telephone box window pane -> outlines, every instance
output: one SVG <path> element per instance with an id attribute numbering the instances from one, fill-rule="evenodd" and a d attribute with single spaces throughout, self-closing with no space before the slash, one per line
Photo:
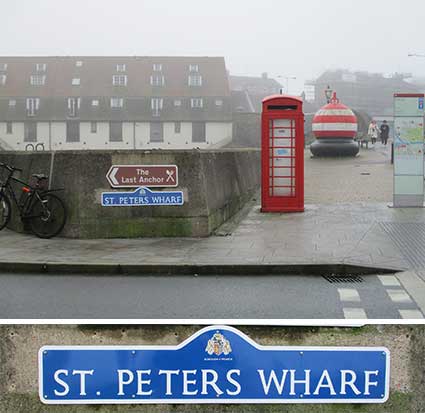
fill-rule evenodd
<path id="1" fill-rule="evenodd" d="M 291 127 L 291 120 L 289 119 L 277 119 L 271 122 L 273 122 L 273 127 L 277 128 L 282 127 Z"/>
<path id="2" fill-rule="evenodd" d="M 277 189 L 276 186 L 273 190 L 273 195 L 271 196 L 293 196 L 292 193 L 291 188 L 282 188 L 278 187 Z"/>
<path id="3" fill-rule="evenodd" d="M 275 128 L 274 131 L 274 135 L 272 135 L 276 138 L 289 138 L 292 136 L 291 132 L 292 130 L 288 128 Z"/>
<path id="4" fill-rule="evenodd" d="M 288 168 L 289 166 L 292 170 L 293 162 L 294 161 L 290 158 L 274 158 L 273 160 L 273 164 L 275 171 L 274 175 L 276 175 L 276 169 L 280 169 L 280 167 L 284 167 Z"/>
<path id="5" fill-rule="evenodd" d="M 276 157 L 284 156 L 289 157 L 294 157 L 293 148 L 274 148 L 273 151 L 273 155 Z"/>
<path id="6" fill-rule="evenodd" d="M 272 147 L 293 147 L 294 145 L 294 143 L 293 139 L 274 139 L 273 142 Z"/>

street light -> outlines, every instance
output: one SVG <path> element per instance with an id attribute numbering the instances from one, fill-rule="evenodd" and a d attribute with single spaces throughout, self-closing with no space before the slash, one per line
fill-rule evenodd
<path id="1" fill-rule="evenodd" d="M 280 75 L 276 77 L 286 79 L 286 93 L 289 94 L 289 80 L 294 80 L 298 79 L 294 76 L 282 76 Z"/>
<path id="2" fill-rule="evenodd" d="M 327 103 L 329 104 L 332 97 L 333 90 L 331 89 L 329 85 L 328 85 L 324 92 L 326 97 Z"/>
<path id="3" fill-rule="evenodd" d="M 425 54 L 410 53 L 409 52 L 408 57 L 420 57 L 425 58 Z"/>

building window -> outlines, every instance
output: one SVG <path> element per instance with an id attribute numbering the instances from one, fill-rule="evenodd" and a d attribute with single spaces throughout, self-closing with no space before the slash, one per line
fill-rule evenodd
<path id="1" fill-rule="evenodd" d="M 205 142 L 206 142 L 206 126 L 205 122 L 194 122 L 192 125 L 192 142 L 198 143 Z"/>
<path id="2" fill-rule="evenodd" d="M 202 86 L 202 76 L 198 74 L 190 74 L 188 78 L 188 85 L 191 86 Z"/>
<path id="3" fill-rule="evenodd" d="M 122 142 L 123 140 L 123 133 L 122 122 L 110 122 L 110 126 L 109 131 L 110 131 L 109 138 L 110 142 Z"/>
<path id="4" fill-rule="evenodd" d="M 175 100 L 174 101 L 174 106 L 176 107 L 180 107 L 182 105 L 182 101 L 179 99 Z"/>
<path id="5" fill-rule="evenodd" d="M 194 108 L 203 108 L 203 99 L 201 98 L 191 98 L 191 107 Z"/>
<path id="6" fill-rule="evenodd" d="M 36 122 L 25 122 L 24 127 L 24 142 L 37 142 L 37 126 Z"/>
<path id="7" fill-rule="evenodd" d="M 7 63 L 0 63 L 0 71 L 6 71 L 8 66 Z"/>
<path id="8" fill-rule="evenodd" d="M 95 107 L 99 106 L 99 100 L 95 99 L 93 100 L 92 101 L 92 106 L 96 106 Z"/>
<path id="9" fill-rule="evenodd" d="M 164 76 L 162 75 L 155 74 L 150 77 L 150 81 L 151 85 L 156 86 L 164 86 L 165 80 Z"/>
<path id="10" fill-rule="evenodd" d="M 216 99 L 215 101 L 215 105 L 218 106 L 223 106 L 223 100 L 219 99 Z"/>
<path id="11" fill-rule="evenodd" d="M 117 72 L 126 72 L 126 65 L 124 64 L 117 64 L 116 69 Z"/>
<path id="12" fill-rule="evenodd" d="M 37 63 L 36 66 L 36 71 L 39 72 L 45 72 L 47 68 L 47 64 L 45 63 Z"/>
<path id="13" fill-rule="evenodd" d="M 13 123 L 11 122 L 7 122 L 6 125 L 6 134 L 12 134 L 13 132 Z"/>
<path id="14" fill-rule="evenodd" d="M 6 77 L 8 76 L 5 75 L 0 75 L 0 85 L 5 85 L 6 81 Z"/>
<path id="15" fill-rule="evenodd" d="M 153 71 L 159 72 L 157 71 L 162 71 L 162 64 L 153 64 Z"/>
<path id="16" fill-rule="evenodd" d="M 75 86 L 79 86 L 80 84 L 80 78 L 73 78 L 72 81 L 72 85 Z"/>
<path id="17" fill-rule="evenodd" d="M 82 61 L 76 61 L 76 67 L 82 67 L 83 63 Z"/>
<path id="18" fill-rule="evenodd" d="M 68 114 L 70 117 L 74 117 L 78 115 L 78 111 L 80 108 L 80 98 L 76 98 L 73 97 L 69 98 L 68 99 Z"/>
<path id="19" fill-rule="evenodd" d="M 97 122 L 91 122 L 90 125 L 90 130 L 92 134 L 93 134 L 97 133 Z"/>
<path id="20" fill-rule="evenodd" d="M 10 100 L 9 101 L 9 107 L 16 107 L 16 100 L 12 99 Z"/>
<path id="21" fill-rule="evenodd" d="M 150 125 L 150 142 L 163 142 L 163 123 L 161 122 L 151 122 Z"/>
<path id="22" fill-rule="evenodd" d="M 80 142 L 80 125 L 78 121 L 67 121 L 66 124 L 66 141 L 67 143 L 71 143 Z"/>
<path id="23" fill-rule="evenodd" d="M 189 71 L 192 72 L 198 72 L 199 70 L 199 66 L 196 64 L 193 64 L 189 65 Z"/>
<path id="24" fill-rule="evenodd" d="M 46 85 L 45 84 L 46 76 L 44 75 L 33 75 L 30 77 L 30 81 L 31 85 L 38 86 Z"/>
<path id="25" fill-rule="evenodd" d="M 111 98 L 110 104 L 111 106 L 111 108 L 123 108 L 123 98 Z"/>
<path id="26" fill-rule="evenodd" d="M 180 134 L 181 132 L 181 122 L 175 122 L 174 125 L 174 131 L 176 134 Z"/>
<path id="27" fill-rule="evenodd" d="M 39 98 L 27 98 L 26 103 L 27 115 L 30 116 L 35 116 L 39 108 L 40 100 Z"/>
<path id="28" fill-rule="evenodd" d="M 114 86 L 126 86 L 127 84 L 127 75 L 113 75 L 112 82 Z"/>
<path id="29" fill-rule="evenodd" d="M 152 98 L 151 103 L 152 115 L 155 116 L 160 116 L 160 112 L 163 108 L 163 99 L 161 98 Z"/>

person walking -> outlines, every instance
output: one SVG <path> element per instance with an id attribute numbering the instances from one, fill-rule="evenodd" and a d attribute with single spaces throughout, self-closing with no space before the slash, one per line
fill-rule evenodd
<path id="1" fill-rule="evenodd" d="M 377 140 L 378 136 L 378 128 L 376 123 L 373 119 L 369 125 L 368 131 L 368 135 L 371 140 L 372 144 L 375 144 Z"/>
<path id="2" fill-rule="evenodd" d="M 389 135 L 389 125 L 388 125 L 386 120 L 385 119 L 380 127 L 381 144 L 387 145 L 387 143 Z"/>

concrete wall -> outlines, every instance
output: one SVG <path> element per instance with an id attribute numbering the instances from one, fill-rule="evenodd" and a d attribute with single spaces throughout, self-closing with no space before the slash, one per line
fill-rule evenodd
<path id="1" fill-rule="evenodd" d="M 261 147 L 261 113 L 233 113 L 233 137 L 231 147 Z"/>
<path id="2" fill-rule="evenodd" d="M 391 365 L 390 398 L 385 404 L 365 405 L 211 405 L 180 405 L 86 406 L 82 405 L 68 406 L 43 405 L 38 398 L 37 354 L 40 347 L 49 345 L 177 345 L 201 328 L 196 326 L 47 326 L 40 325 L 23 326 L 0 326 L 0 413 L 42 413 L 135 412 L 142 413 L 195 412 L 208 411 L 212 413 L 224 412 L 317 413 L 355 412 L 362 413 L 419 413 L 425 411 L 424 377 L 425 339 L 424 326 L 370 326 L 359 328 L 309 328 L 287 327 L 237 327 L 260 345 L 349 346 L 385 346 L 391 351 Z"/>
<path id="3" fill-rule="evenodd" d="M 150 122 L 123 122 L 123 142 L 110 142 L 109 135 L 109 122 L 97 122 L 97 133 L 91 133 L 91 122 L 80 122 L 80 142 L 66 142 L 66 122 L 37 122 L 37 142 L 32 144 L 43 143 L 45 150 L 75 150 L 88 149 L 92 150 L 109 149 L 117 150 L 124 149 L 185 149 L 198 148 L 203 149 L 220 147 L 228 144 L 232 139 L 232 122 L 206 122 L 206 142 L 192 142 L 192 122 L 181 122 L 181 133 L 175 133 L 174 122 L 163 122 L 164 132 L 164 142 L 150 142 Z M 6 122 L 0 122 L 0 150 L 26 150 L 27 143 L 24 142 L 24 122 L 13 122 L 13 134 L 6 134 Z"/>
<path id="4" fill-rule="evenodd" d="M 121 237 L 126 238 L 148 236 L 208 236 L 215 229 L 238 211 L 260 186 L 260 151 L 247 149 L 239 150 L 201 151 L 197 150 L 185 151 L 70 151 L 33 153 L 23 152 L 0 152 L 0 162 L 5 162 L 23 169 L 22 177 L 25 181 L 33 173 L 44 173 L 49 175 L 52 164 L 52 188 L 66 188 L 61 195 L 69 210 L 68 222 L 61 236 L 76 238 L 108 238 Z M 101 192 L 112 191 L 105 176 L 113 164 L 120 165 L 159 165 L 176 164 L 179 169 L 179 187 L 175 190 L 183 190 L 185 201 L 184 206 L 101 207 Z M 22 226 L 15 212 L 10 228 L 22 232 Z"/>

